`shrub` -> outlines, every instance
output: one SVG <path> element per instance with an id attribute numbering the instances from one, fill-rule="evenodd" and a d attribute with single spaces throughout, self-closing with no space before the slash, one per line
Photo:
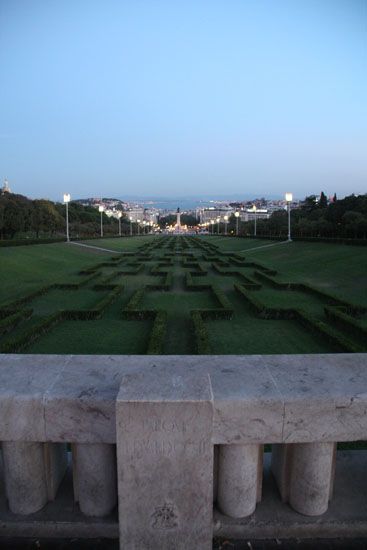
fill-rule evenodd
<path id="1" fill-rule="evenodd" d="M 205 325 L 200 311 L 194 310 L 191 313 L 191 318 L 193 325 L 194 334 L 197 352 L 199 354 L 210 354 L 211 352 L 207 330 Z"/>
<path id="2" fill-rule="evenodd" d="M 156 313 L 153 326 L 151 333 L 147 350 L 147 354 L 151 355 L 163 353 L 164 343 L 166 333 L 167 323 L 167 312 L 159 309 Z"/>
<path id="3" fill-rule="evenodd" d="M 33 311 L 31 308 L 26 310 L 22 310 L 6 317 L 0 320 L 0 334 L 3 334 L 9 332 L 14 328 L 22 321 L 28 319 L 32 316 Z"/>

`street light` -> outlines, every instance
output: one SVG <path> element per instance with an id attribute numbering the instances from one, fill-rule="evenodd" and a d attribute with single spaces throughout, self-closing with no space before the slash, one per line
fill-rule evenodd
<path id="1" fill-rule="evenodd" d="M 288 241 L 291 241 L 291 234 L 290 215 L 290 208 L 293 197 L 292 193 L 288 192 L 286 192 L 285 195 L 285 199 L 287 203 L 288 215 Z"/>
<path id="2" fill-rule="evenodd" d="M 219 236 L 220 219 L 220 217 L 217 217 L 217 232 Z"/>
<path id="3" fill-rule="evenodd" d="M 235 213 L 236 221 L 236 236 L 238 236 L 239 230 L 239 218 L 240 214 L 237 210 Z"/>
<path id="4" fill-rule="evenodd" d="M 132 217 L 128 218 L 130 219 L 130 235 L 131 237 L 133 233 L 132 232 Z"/>
<path id="5" fill-rule="evenodd" d="M 212 219 L 210 221 L 212 228 L 212 236 L 214 233 L 214 227 L 215 221 L 216 220 Z"/>
<path id="6" fill-rule="evenodd" d="M 254 237 L 256 237 L 256 232 L 257 226 L 256 228 L 257 222 L 257 209 L 256 205 L 253 205 L 254 217 Z"/>
<path id="7" fill-rule="evenodd" d="M 227 229 L 228 219 L 228 215 L 226 215 L 224 216 L 225 228 L 225 235 L 227 235 Z"/>
<path id="8" fill-rule="evenodd" d="M 137 219 L 138 229 L 138 237 L 140 234 L 140 219 Z"/>
<path id="9" fill-rule="evenodd" d="M 64 194 L 63 196 L 63 200 L 65 204 L 66 208 L 66 238 L 67 242 L 70 242 L 69 233 L 69 228 L 68 209 L 68 203 L 70 202 L 71 198 L 70 194 Z"/>
<path id="10" fill-rule="evenodd" d="M 99 207 L 99 211 L 101 216 L 100 217 L 100 226 L 101 239 L 103 236 L 103 218 L 104 206 L 100 205 Z"/>
<path id="11" fill-rule="evenodd" d="M 121 222 L 122 212 L 118 212 L 119 229 L 119 234 L 120 238 L 122 236 L 121 231 Z"/>

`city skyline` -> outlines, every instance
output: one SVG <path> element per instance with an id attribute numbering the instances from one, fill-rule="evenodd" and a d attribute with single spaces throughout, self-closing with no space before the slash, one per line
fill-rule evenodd
<path id="1" fill-rule="evenodd" d="M 366 38 L 367 7 L 364 1 L 282 2 L 256 2 L 223 4 L 219 2 L 185 3 L 184 7 L 167 2 L 147 3 L 109 3 L 109 9 L 96 2 L 78 1 L 72 4 L 56 4 L 38 0 L 29 5 L 17 0 L 0 5 L 0 66 L 3 77 L 0 137 L 0 179 L 7 177 L 14 192 L 37 198 L 42 196 L 59 201 L 64 191 L 76 198 L 99 196 L 174 197 L 187 195 L 220 197 L 231 196 L 281 196 L 289 190 L 298 198 L 323 191 L 328 195 L 365 194 L 367 177 Z"/>

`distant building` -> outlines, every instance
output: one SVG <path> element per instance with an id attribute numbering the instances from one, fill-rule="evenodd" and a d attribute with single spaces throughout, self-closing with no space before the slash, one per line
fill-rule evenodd
<path id="1" fill-rule="evenodd" d="M 8 183 L 8 181 L 5 177 L 3 187 L 1 189 L 1 194 L 11 193 L 11 190 Z"/>
<path id="2" fill-rule="evenodd" d="M 204 208 L 199 210 L 198 215 L 199 213 L 199 219 L 201 224 L 209 222 L 212 220 L 216 221 L 219 216 L 223 221 L 224 216 L 228 216 L 228 217 L 233 213 L 233 209 L 231 208 L 222 208 L 210 207 L 208 208 Z"/>
<path id="3" fill-rule="evenodd" d="M 262 219 L 268 219 L 271 215 L 267 209 L 248 209 L 240 212 L 240 217 L 241 221 L 245 222 L 252 221 L 256 218 L 257 220 Z"/>

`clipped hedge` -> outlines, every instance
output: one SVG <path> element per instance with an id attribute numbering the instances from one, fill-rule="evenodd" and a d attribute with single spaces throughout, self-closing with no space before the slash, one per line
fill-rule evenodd
<path id="1" fill-rule="evenodd" d="M 148 345 L 147 352 L 145 352 L 149 355 L 158 355 L 163 354 L 164 344 L 167 326 L 167 312 L 163 310 L 158 310 L 156 313 Z"/>
<path id="2" fill-rule="evenodd" d="M 0 353 L 17 353 L 38 339 L 44 334 L 50 331 L 50 329 L 60 322 L 64 319 L 64 313 L 62 310 L 42 319 L 36 324 L 23 331 L 20 335 L 6 340 L 0 346 Z"/>
<path id="3" fill-rule="evenodd" d="M 253 272 L 257 278 L 267 283 L 274 288 L 281 290 L 295 290 L 314 295 L 326 301 L 330 305 L 344 306 L 349 312 L 358 313 L 364 313 L 367 308 L 353 304 L 334 295 L 320 290 L 313 286 L 305 283 L 301 283 L 279 282 L 264 273 L 257 271 Z"/>
<path id="4" fill-rule="evenodd" d="M 28 319 L 32 316 L 33 310 L 31 309 L 25 309 L 27 310 L 22 310 L 14 313 L 0 320 L 0 334 L 4 334 L 11 331 L 14 328 L 21 322 Z"/>
<path id="5" fill-rule="evenodd" d="M 326 317 L 337 327 L 347 332 L 352 336 L 356 337 L 362 340 L 365 344 L 365 349 L 367 346 L 366 344 L 367 340 L 367 328 L 359 323 L 358 320 L 337 308 L 328 306 L 327 305 L 324 309 Z"/>
<path id="6" fill-rule="evenodd" d="M 303 310 L 296 309 L 298 310 L 294 310 L 296 320 L 303 326 L 317 336 L 321 336 L 335 346 L 339 351 L 344 352 L 358 353 L 364 351 L 361 346 L 352 342 L 343 335 L 338 333 L 331 327 L 322 321 L 314 318 Z"/>
<path id="7" fill-rule="evenodd" d="M 200 311 L 196 310 L 190 311 L 191 319 L 193 324 L 193 328 L 197 353 L 201 355 L 211 353 L 211 349 L 209 341 L 208 333 Z"/>
<path id="8" fill-rule="evenodd" d="M 39 239 L 35 238 L 31 239 L 24 239 L 0 240 L 0 247 L 26 246 L 29 245 L 48 244 L 52 244 L 62 242 L 66 242 L 65 237 L 58 237 L 56 238 L 49 238 Z"/>

